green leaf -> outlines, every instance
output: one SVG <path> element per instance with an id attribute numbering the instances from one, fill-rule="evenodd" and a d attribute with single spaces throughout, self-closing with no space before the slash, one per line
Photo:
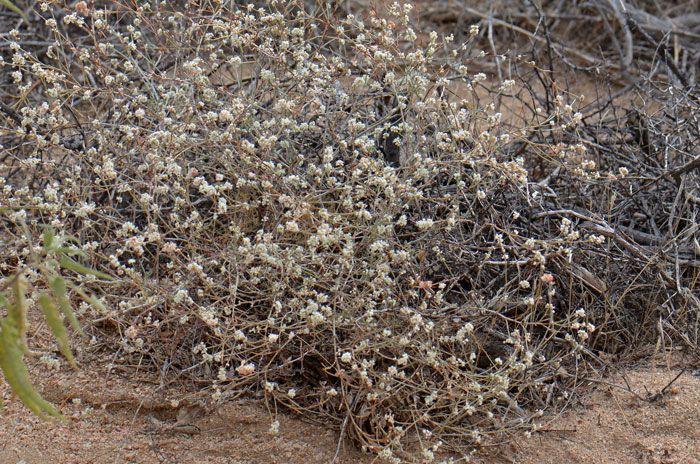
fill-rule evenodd
<path id="1" fill-rule="evenodd" d="M 107 280 L 115 280 L 107 274 L 103 273 L 99 271 L 93 270 L 80 264 L 65 256 L 61 256 L 59 262 L 62 268 L 68 269 L 79 274 L 84 275 L 93 275 L 101 278 Z"/>
<path id="2" fill-rule="evenodd" d="M 84 300 L 88 302 L 94 307 L 103 311 L 105 310 L 104 306 L 100 300 L 93 295 L 89 294 L 84 291 L 79 287 L 75 285 L 68 281 L 68 284 L 72 290 L 79 294 Z"/>
<path id="3" fill-rule="evenodd" d="M 85 335 L 71 307 L 71 304 L 67 296 L 66 284 L 64 279 L 60 276 L 49 277 L 48 278 L 49 282 L 59 306 L 64 314 L 70 325 L 83 336 Z"/>
<path id="4" fill-rule="evenodd" d="M 81 242 L 74 236 L 70 235 L 66 235 L 62 237 L 62 240 L 65 242 L 75 243 L 78 246 L 82 245 L 81 244 Z"/>
<path id="5" fill-rule="evenodd" d="M 43 242 L 44 252 L 48 252 L 52 249 L 55 236 L 55 233 L 53 227 L 47 224 L 44 228 L 43 238 Z"/>
<path id="6" fill-rule="evenodd" d="M 19 332 L 19 337 L 23 340 L 28 326 L 27 319 L 27 302 L 25 296 L 27 289 L 26 279 L 21 271 L 14 279 L 12 286 L 14 298 L 14 303 L 8 306 L 8 317 Z M 28 350 L 23 342 L 24 351 Z"/>
<path id="7" fill-rule="evenodd" d="M 23 18 L 25 22 L 29 22 L 27 17 L 23 11 L 21 10 L 11 2 L 8 0 L 0 0 L 0 3 L 9 9 L 17 13 Z"/>
<path id="8" fill-rule="evenodd" d="M 3 371 L 7 381 L 13 391 L 26 406 L 36 414 L 43 419 L 47 419 L 46 414 L 60 419 L 65 422 L 68 420 L 63 416 L 50 404 L 44 400 L 31 384 L 26 366 L 23 360 L 23 352 L 19 342 L 19 332 L 9 319 L 5 318 L 1 324 L 2 329 L 0 332 L 0 367 Z"/>
<path id="9" fill-rule="evenodd" d="M 81 249 L 73 247 L 60 247 L 55 250 L 56 253 L 61 253 L 69 255 L 74 255 L 87 256 L 87 254 Z"/>
<path id="10" fill-rule="evenodd" d="M 72 243 L 75 245 L 71 247 L 63 247 L 56 250 L 58 252 L 66 252 L 69 254 L 76 254 L 87 255 L 81 248 L 81 243 L 75 236 L 69 235 L 61 236 L 61 243 Z"/>
<path id="11" fill-rule="evenodd" d="M 51 299 L 49 295 L 42 293 L 39 297 L 39 301 L 45 316 L 47 323 L 51 329 L 60 347 L 61 351 L 68 360 L 73 368 L 77 369 L 77 364 L 74 359 L 71 352 L 68 341 L 68 336 L 67 331 L 60 318 L 58 309 Z"/>

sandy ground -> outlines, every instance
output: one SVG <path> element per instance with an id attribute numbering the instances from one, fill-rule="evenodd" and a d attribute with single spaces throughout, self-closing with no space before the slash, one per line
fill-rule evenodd
<path id="1" fill-rule="evenodd" d="M 656 402 L 648 400 L 664 389 L 681 371 L 681 365 L 670 368 L 657 366 L 647 361 L 644 365 L 626 370 L 596 385 L 591 393 L 581 397 L 579 404 L 555 419 L 545 430 L 529 439 L 518 441 L 503 462 L 524 463 L 665 463 L 700 464 L 700 373 L 692 370 L 684 371 Z M 628 384 L 632 392 L 626 391 Z"/>
<path id="2" fill-rule="evenodd" d="M 85 463 L 238 463 L 245 464 L 281 463 L 318 464 L 332 462 L 338 448 L 338 432 L 313 424 L 283 413 L 277 413 L 279 433 L 270 433 L 271 416 L 260 401 L 239 399 L 226 402 L 214 411 L 198 406 L 194 394 L 172 388 L 153 396 L 157 386 L 149 376 L 134 378 L 105 369 L 107 364 L 93 361 L 78 371 L 50 369 L 37 362 L 32 362 L 32 370 L 40 391 L 70 419 L 70 424 L 44 422 L 30 414 L 19 402 L 13 400 L 4 380 L 0 385 L 6 412 L 0 424 L 0 463 L 52 464 Z M 584 394 L 564 413 L 550 418 L 541 432 L 500 447 L 480 450 L 472 460 L 478 463 L 558 463 L 700 463 L 700 372 L 687 369 L 655 402 L 648 401 L 649 396 L 659 392 L 673 380 L 682 368 L 680 363 L 669 366 L 648 361 L 590 385 L 590 393 Z M 363 454 L 349 443 L 342 443 L 336 463 L 374 463 L 372 456 Z M 436 463 L 447 458 L 438 454 Z"/>

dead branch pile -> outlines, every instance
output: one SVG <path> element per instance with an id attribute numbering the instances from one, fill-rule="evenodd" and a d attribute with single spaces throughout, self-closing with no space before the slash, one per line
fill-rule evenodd
<path id="1" fill-rule="evenodd" d="M 444 31 L 454 34 L 457 42 L 467 36 L 470 24 L 481 24 L 486 32 L 479 46 L 495 54 L 504 47 L 510 47 L 520 53 L 533 56 L 538 63 L 545 64 L 553 71 L 554 61 L 565 64 L 563 71 L 582 70 L 610 73 L 615 80 L 636 83 L 660 75 L 668 80 L 673 79 L 685 87 L 694 82 L 700 63 L 700 20 L 697 0 L 684 3 L 611 0 L 596 0 L 589 2 L 554 1 L 538 2 L 516 2 L 500 1 L 487 3 L 473 0 L 452 0 L 429 3 L 422 11 L 422 17 L 430 24 L 441 26 Z"/>

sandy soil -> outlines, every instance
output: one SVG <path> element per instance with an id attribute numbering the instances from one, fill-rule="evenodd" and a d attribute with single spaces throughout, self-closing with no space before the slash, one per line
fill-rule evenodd
<path id="1" fill-rule="evenodd" d="M 226 402 L 213 412 L 197 404 L 196 394 L 173 388 L 154 395 L 157 385 L 147 374 L 137 379 L 132 371 L 129 376 L 106 370 L 107 362 L 94 359 L 78 372 L 50 369 L 36 361 L 30 361 L 39 390 L 71 420 L 69 424 L 44 422 L 30 414 L 18 401 L 11 401 L 11 394 L 3 381 L 0 385 L 6 411 L 0 426 L 0 463 L 52 464 L 99 463 L 282 463 L 317 464 L 332 462 L 338 448 L 338 432 L 304 422 L 299 418 L 278 412 L 279 433 L 270 433 L 271 416 L 260 401 L 239 399 Z M 480 450 L 474 457 L 473 462 L 488 464 L 503 463 L 539 464 L 550 463 L 671 463 L 700 464 L 700 371 L 687 370 L 653 403 L 647 398 L 665 388 L 680 372 L 681 364 L 667 366 L 648 361 L 590 385 L 590 393 L 583 395 L 562 415 L 550 417 L 542 431 L 507 445 Z M 372 463 L 372 456 L 364 455 L 349 443 L 341 443 L 337 463 Z M 437 456 L 437 463 L 447 457 Z"/>
<path id="2" fill-rule="evenodd" d="M 663 395 L 654 401 L 649 401 L 669 384 L 681 371 L 681 365 L 669 369 L 648 361 L 644 365 L 626 370 L 596 385 L 591 393 L 582 397 L 577 405 L 552 421 L 543 431 L 526 440 L 518 440 L 502 462 L 524 463 L 629 463 L 700 464 L 700 372 L 689 370 L 683 372 L 680 377 L 665 390 Z"/>

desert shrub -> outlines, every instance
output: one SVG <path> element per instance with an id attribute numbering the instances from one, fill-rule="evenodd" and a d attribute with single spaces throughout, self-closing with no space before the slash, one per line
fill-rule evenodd
<path id="1" fill-rule="evenodd" d="M 617 268 L 607 256 L 625 248 L 602 218 L 587 215 L 597 200 L 580 192 L 615 185 L 617 166 L 600 167 L 578 140 L 576 102 L 547 80 L 548 104 L 523 110 L 518 123 L 506 121 L 496 107 L 528 99 L 511 78 L 486 89 L 486 76 L 469 68 L 488 57 L 469 42 L 454 46 L 447 37 L 414 31 L 409 22 L 410 6 L 395 4 L 383 15 L 337 17 L 330 7 L 305 8 L 303 2 L 271 3 L 268 9 L 217 2 L 148 2 L 90 7 L 79 1 L 71 12 L 57 2 L 42 2 L 38 11 L 53 43 L 46 49 L 23 48 L 20 31 L 10 32 L 12 54 L 3 63 L 17 96 L 3 133 L 2 198 L 18 215 L 52 225 L 61 234 L 76 235 L 94 267 L 123 277 L 98 289 L 104 306 L 80 306 L 79 312 L 102 347 L 120 351 L 122 362 L 143 357 L 169 381 L 189 381 L 208 388 L 214 401 L 257 392 L 270 402 L 338 427 L 365 447 L 390 459 L 432 459 L 436 450 L 469 451 L 473 445 L 511 432 L 536 430 L 544 409 L 566 402 L 594 356 L 590 349 L 621 341 L 620 332 L 640 321 L 611 316 L 611 310 L 636 297 L 627 293 L 601 298 L 609 288 L 608 279 L 659 281 L 658 275 L 641 261 Z M 517 57 L 499 57 L 513 73 L 537 68 Z M 533 182 L 527 169 L 535 158 L 552 180 Z M 654 305 L 661 293 L 637 304 Z"/>

